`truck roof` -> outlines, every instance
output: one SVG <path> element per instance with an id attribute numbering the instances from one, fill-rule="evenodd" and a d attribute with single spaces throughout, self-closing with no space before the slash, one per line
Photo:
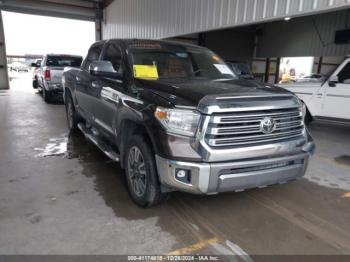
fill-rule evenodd
<path id="1" fill-rule="evenodd" d="M 115 39 L 101 40 L 96 42 L 92 45 L 109 42 L 116 41 L 125 45 L 126 46 L 128 46 L 134 44 L 169 44 L 185 46 L 191 47 L 195 47 L 206 48 L 197 45 L 184 42 L 169 40 L 163 40 L 143 39 L 119 39 L 113 38 Z"/>
<path id="2" fill-rule="evenodd" d="M 61 54 L 49 53 L 51 54 L 46 54 L 46 56 L 62 56 L 65 57 L 63 56 L 72 57 L 83 57 L 80 55 L 75 55 L 65 54 Z"/>

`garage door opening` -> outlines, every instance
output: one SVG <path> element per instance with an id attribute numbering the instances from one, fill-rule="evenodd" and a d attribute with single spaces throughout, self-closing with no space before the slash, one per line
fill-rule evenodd
<path id="1" fill-rule="evenodd" d="M 313 74 L 312 73 L 313 71 L 314 57 L 285 57 L 281 59 L 279 71 L 280 73 L 280 81 L 278 82 L 283 83 L 294 82 L 304 78 L 312 78 Z"/>
<path id="2" fill-rule="evenodd" d="M 2 11 L 2 15 L 4 27 L 4 32 L 6 44 L 7 64 L 10 86 L 11 89 L 23 92 L 29 92 L 33 93 L 32 82 L 35 67 L 30 66 L 34 63 L 39 63 L 45 54 L 63 54 L 76 55 L 84 57 L 89 47 L 95 40 L 95 24 L 94 22 L 52 17 L 16 13 Z"/>

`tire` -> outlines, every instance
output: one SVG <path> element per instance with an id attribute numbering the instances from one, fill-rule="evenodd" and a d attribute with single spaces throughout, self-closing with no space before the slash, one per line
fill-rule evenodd
<path id="1" fill-rule="evenodd" d="M 72 97 L 70 93 L 67 93 L 66 97 L 65 106 L 66 110 L 67 122 L 69 133 L 76 133 L 78 130 L 78 118 L 77 113 L 75 109 Z"/>
<path id="2" fill-rule="evenodd" d="M 167 198 L 168 194 L 161 192 L 154 156 L 150 146 L 142 135 L 135 135 L 128 139 L 125 157 L 126 177 L 127 184 L 129 193 L 132 199 L 138 206 L 145 207 L 150 207 L 159 204 Z"/>
<path id="3" fill-rule="evenodd" d="M 50 91 L 46 90 L 46 88 L 44 87 L 42 88 L 43 92 L 42 90 L 43 96 L 43 98 L 46 103 L 51 103 L 52 101 L 52 93 Z"/>
<path id="4" fill-rule="evenodd" d="M 38 83 L 37 79 L 34 79 L 32 83 L 32 85 L 34 89 L 38 89 Z"/>

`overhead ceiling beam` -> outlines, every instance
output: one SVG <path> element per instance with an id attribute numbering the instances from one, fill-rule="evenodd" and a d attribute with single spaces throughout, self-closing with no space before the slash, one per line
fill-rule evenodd
<path id="1" fill-rule="evenodd" d="M 100 14 L 100 10 L 94 1 L 72 0 L 73 1 L 63 0 L 59 1 L 49 0 L 0 0 L 0 10 L 16 12 L 28 14 L 40 15 L 74 19 L 83 20 L 94 21 L 99 18 Z"/>
<path id="2" fill-rule="evenodd" d="M 101 8 L 103 9 L 110 5 L 114 0 L 101 0 L 100 5 Z"/>

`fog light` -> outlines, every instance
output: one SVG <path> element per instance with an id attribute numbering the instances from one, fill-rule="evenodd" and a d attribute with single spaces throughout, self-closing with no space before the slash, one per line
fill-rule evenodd
<path id="1" fill-rule="evenodd" d="M 191 181 L 191 174 L 190 170 L 180 169 L 175 169 L 175 176 L 178 181 L 185 183 L 190 183 Z"/>
<path id="2" fill-rule="evenodd" d="M 186 171 L 184 170 L 179 170 L 177 173 L 177 177 L 180 178 L 184 178 L 186 175 Z"/>

